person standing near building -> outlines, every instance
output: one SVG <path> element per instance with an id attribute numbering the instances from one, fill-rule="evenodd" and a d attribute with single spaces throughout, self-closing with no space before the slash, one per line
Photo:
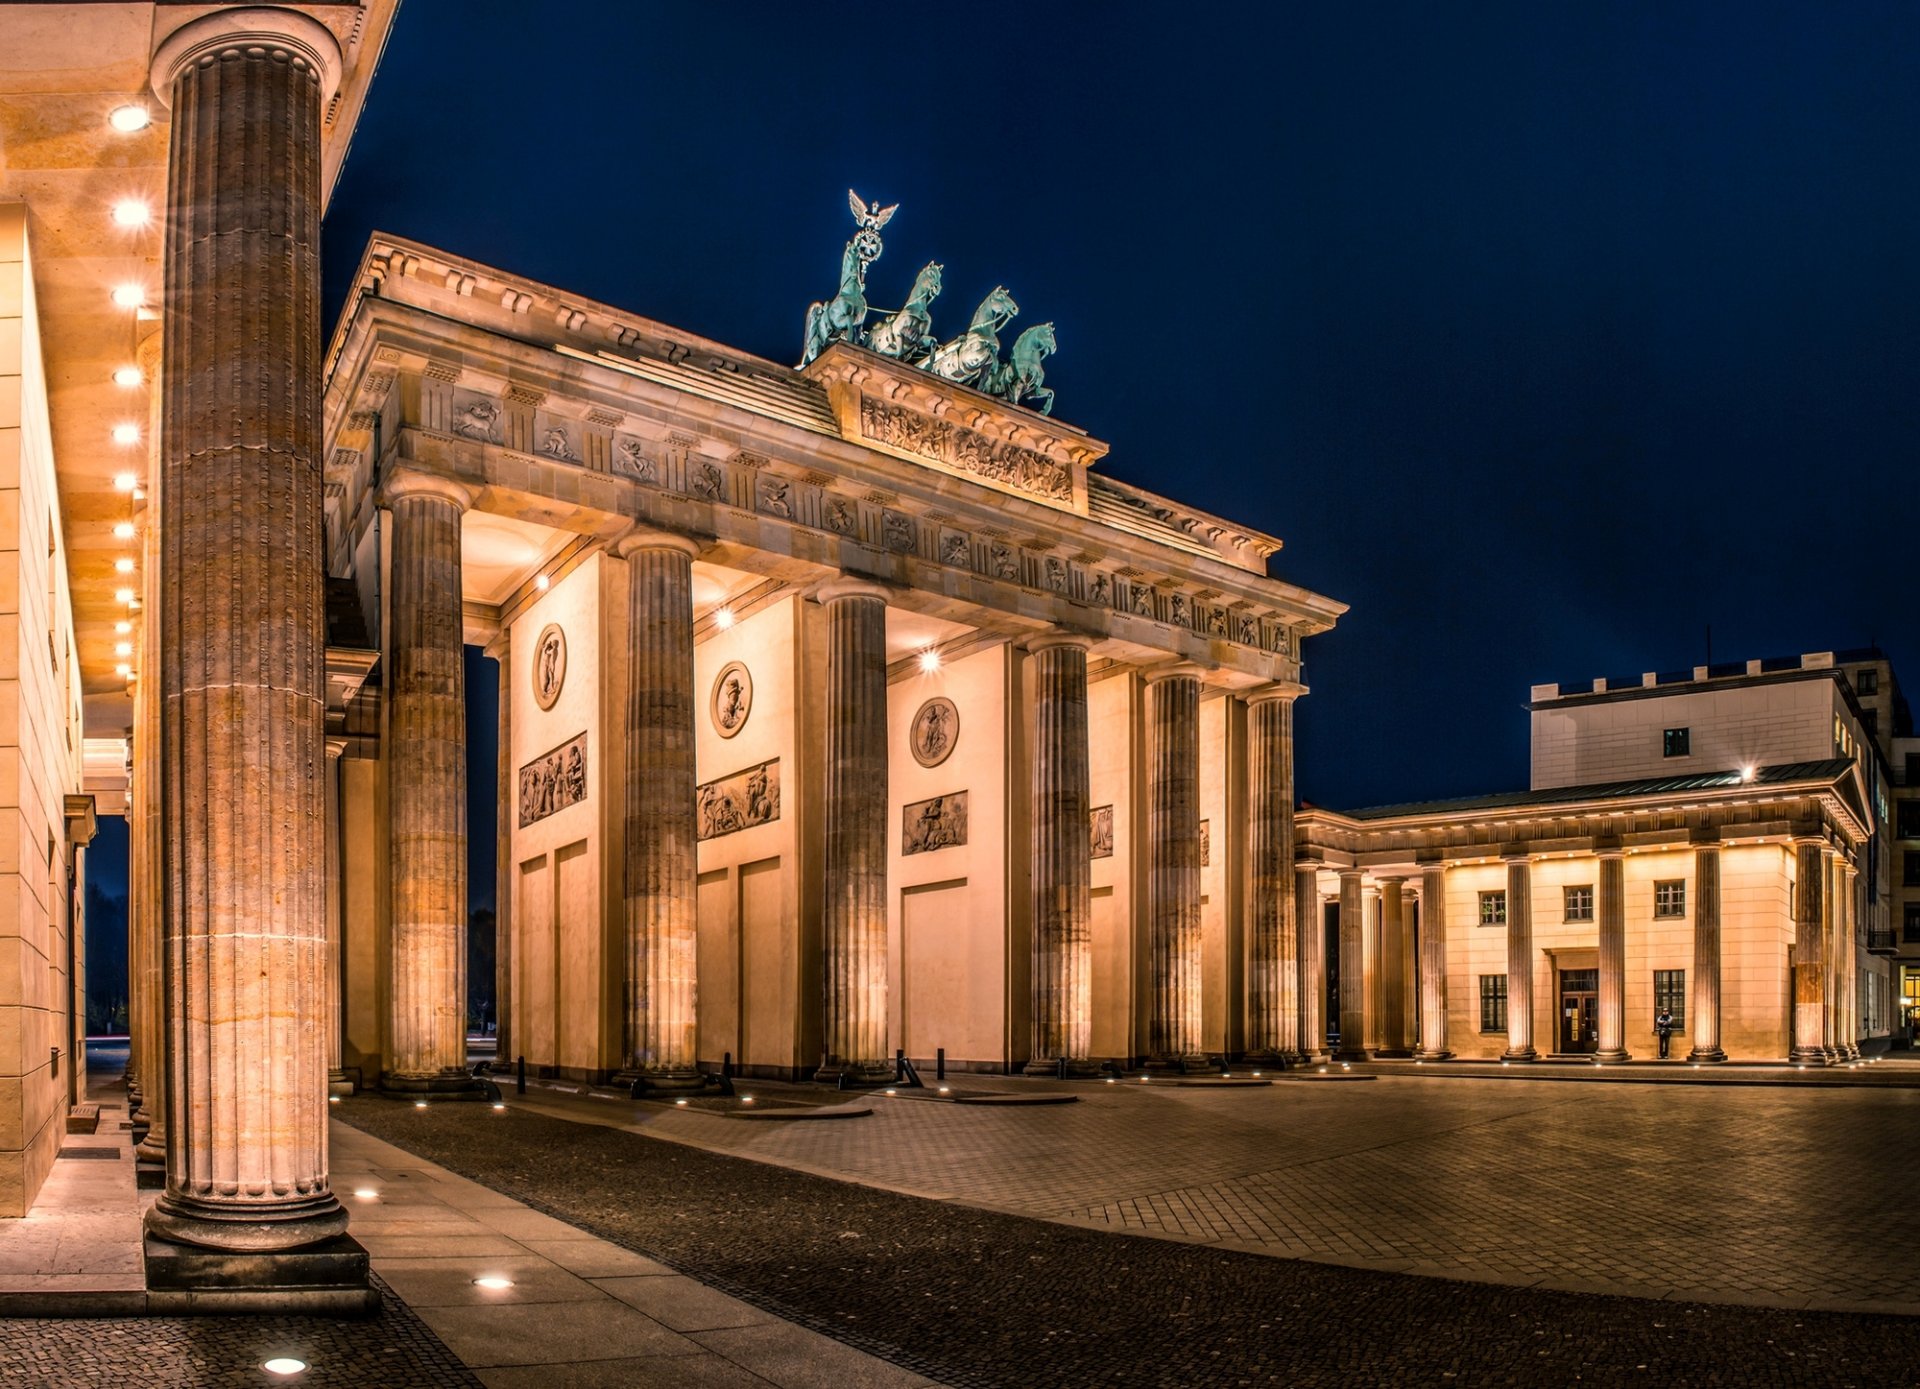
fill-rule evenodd
<path id="1" fill-rule="evenodd" d="M 1669 1007 L 1662 1006 L 1656 1015 L 1655 1024 L 1659 1047 L 1658 1054 L 1661 1059 L 1669 1059 L 1671 1038 L 1674 1027 L 1674 1017 Z"/>

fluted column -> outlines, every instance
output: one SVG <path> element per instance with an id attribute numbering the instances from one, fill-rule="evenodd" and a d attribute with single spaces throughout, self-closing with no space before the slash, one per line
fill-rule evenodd
<path id="1" fill-rule="evenodd" d="M 1152 1007 L 1149 1032 L 1151 1061 L 1156 1066 L 1196 1069 L 1206 1065 L 1201 1043 L 1201 958 L 1198 763 L 1199 668 L 1180 665 L 1149 677 L 1151 712 L 1151 764 L 1148 889 L 1151 930 Z"/>
<path id="2" fill-rule="evenodd" d="M 1318 865 L 1298 862 L 1295 866 L 1295 901 L 1294 914 L 1300 964 L 1300 988 L 1298 1006 L 1301 1060 L 1310 1061 L 1327 1056 L 1325 1005 L 1326 993 L 1324 917 L 1318 883 Z"/>
<path id="3" fill-rule="evenodd" d="M 324 903 L 326 927 L 326 1016 L 327 1080 L 329 1093 L 350 1094 L 353 1087 L 344 1070 L 344 963 L 345 941 L 340 786 L 340 762 L 346 746 L 344 739 L 330 738 L 325 741 L 323 870 L 325 877 Z"/>
<path id="4" fill-rule="evenodd" d="M 825 987 L 823 1022 L 824 1058 L 818 1080 L 878 1083 L 892 1074 L 887 1038 L 888 727 L 885 646 L 886 589 L 848 578 L 825 586 L 817 596 L 826 609 L 828 634 L 826 701 L 824 905 L 823 932 Z"/>
<path id="5" fill-rule="evenodd" d="M 1380 995 L 1382 1006 L 1380 1033 L 1382 1055 L 1404 1056 L 1411 1054 L 1412 1040 L 1408 1034 L 1408 979 L 1406 965 L 1409 932 L 1403 880 L 1393 878 L 1382 880 L 1380 890 L 1381 918 L 1378 966 L 1382 976 Z"/>
<path id="6" fill-rule="evenodd" d="M 397 476 L 386 488 L 392 531 L 387 634 L 391 927 L 391 1055 L 383 1086 L 410 1092 L 474 1093 L 477 1087 L 466 1071 L 466 967 L 467 889 L 466 760 L 460 519 L 470 499 L 464 488 L 444 478 L 410 473 Z"/>
<path id="7" fill-rule="evenodd" d="M 1840 966 L 1840 922 L 1841 916 L 1839 855 L 1829 846 L 1824 857 L 1823 907 L 1821 927 L 1825 967 L 1828 985 L 1824 1002 L 1824 1025 L 1823 1048 L 1830 1062 L 1844 1059 L 1844 1049 L 1840 1042 L 1840 1004 L 1844 991 L 1844 979 Z"/>
<path id="8" fill-rule="evenodd" d="M 1364 989 L 1364 1032 L 1361 1039 L 1362 1046 L 1372 1054 L 1383 1048 L 1382 1032 L 1384 1013 L 1384 973 L 1383 969 L 1381 887 L 1379 883 L 1370 881 L 1363 885 L 1361 914 L 1362 926 L 1362 943 L 1361 966 Z"/>
<path id="9" fill-rule="evenodd" d="M 1859 892 L 1857 882 L 1858 873 L 1851 863 L 1842 862 L 1842 896 L 1843 908 L 1842 958 L 1844 986 L 1843 1035 L 1848 1060 L 1859 1060 L 1861 1055 L 1858 1045 L 1859 1022 L 1858 919 Z"/>
<path id="10" fill-rule="evenodd" d="M 1624 853 L 1617 846 L 1599 849 L 1596 894 L 1598 953 L 1598 985 L 1595 1060 L 1604 1063 L 1621 1063 L 1631 1059 L 1625 1044 L 1625 938 Z"/>
<path id="11" fill-rule="evenodd" d="M 1339 874 L 1338 973 L 1339 1046 L 1334 1058 L 1345 1061 L 1369 1059 L 1365 1044 L 1367 972 L 1364 963 L 1364 874 L 1357 870 L 1346 870 Z"/>
<path id="12" fill-rule="evenodd" d="M 511 625 L 505 625 L 484 652 L 498 663 L 495 836 L 496 840 L 495 930 L 495 1072 L 510 1070 L 514 1055 L 510 1029 L 513 944 L 512 926 L 515 873 L 512 851 L 513 822 L 517 796 L 513 781 Z"/>
<path id="13" fill-rule="evenodd" d="M 1300 1053 L 1300 960 L 1295 919 L 1292 704 L 1303 688 L 1277 685 L 1256 692 L 1248 700 L 1248 918 L 1247 1047 L 1250 1058 L 1271 1061 L 1291 1060 Z"/>
<path id="14" fill-rule="evenodd" d="M 1091 932 L 1090 789 L 1086 663 L 1088 640 L 1068 634 L 1053 634 L 1028 643 L 1035 716 L 1031 813 L 1032 839 L 1031 1057 L 1025 1069 L 1030 1074 L 1069 1074 L 1092 1075 L 1097 1069 L 1089 1059 L 1091 1023 Z"/>
<path id="15" fill-rule="evenodd" d="M 1448 1048 L 1447 933 L 1445 891 L 1446 869 L 1444 864 L 1434 863 L 1423 867 L 1420 894 L 1419 981 L 1420 987 L 1420 1043 L 1415 1053 L 1416 1057 L 1427 1060 L 1444 1059 L 1452 1054 Z"/>
<path id="16" fill-rule="evenodd" d="M 1531 884 L 1530 863 L 1524 856 L 1508 858 L 1507 914 L 1508 919 L 1508 1044 L 1503 1060 L 1532 1061 L 1538 1056 L 1533 1043 L 1533 953 L 1531 923 Z"/>
<path id="17" fill-rule="evenodd" d="M 691 1088 L 703 1083 L 697 1066 L 696 789 L 693 660 L 692 562 L 698 546 L 682 537 L 646 532 L 623 538 L 615 552 L 626 561 L 628 576 L 628 674 L 625 777 L 625 1075 L 655 1088 Z"/>
<path id="18" fill-rule="evenodd" d="M 169 999 L 167 1187 L 144 1218 L 155 1239 L 246 1253 L 296 1249 L 344 1233 L 347 1217 L 328 1187 L 325 1098 L 324 655 L 318 238 L 322 109 L 338 83 L 340 52 L 326 27 L 290 10 L 221 11 L 193 21 L 163 41 L 153 59 L 154 90 L 172 106 L 165 259 L 161 579 L 161 802 L 166 860 L 165 969 Z"/>
<path id="19" fill-rule="evenodd" d="M 1688 1060 L 1695 1063 L 1717 1063 L 1727 1059 L 1721 1044 L 1721 976 L 1722 954 L 1721 910 L 1721 850 L 1717 843 L 1699 843 L 1695 849 L 1693 918 L 1694 924 L 1694 948 L 1687 1025 L 1694 1042 Z"/>
<path id="20" fill-rule="evenodd" d="M 1820 838 L 1795 838 L 1796 878 L 1793 899 L 1794 948 L 1793 953 L 1794 1003 L 1791 1060 L 1798 1064 L 1825 1064 L 1827 1059 L 1823 1046 L 1826 983 L 1822 939 L 1824 851 Z"/>

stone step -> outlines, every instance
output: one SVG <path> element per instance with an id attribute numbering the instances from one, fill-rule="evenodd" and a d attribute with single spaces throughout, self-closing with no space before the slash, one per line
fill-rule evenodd
<path id="1" fill-rule="evenodd" d="M 97 1131 L 100 1119 L 100 1104 L 88 1102 L 70 1105 L 66 1121 L 66 1133 L 92 1135 Z"/>

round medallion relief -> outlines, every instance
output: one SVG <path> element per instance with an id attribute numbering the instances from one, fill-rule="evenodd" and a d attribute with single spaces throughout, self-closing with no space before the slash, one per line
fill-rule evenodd
<path id="1" fill-rule="evenodd" d="M 750 713 L 753 692 L 750 672 L 742 662 L 734 661 L 723 667 L 716 678 L 710 696 L 710 717 L 717 732 L 724 738 L 731 738 L 743 728 Z"/>
<path id="2" fill-rule="evenodd" d="M 959 714 L 951 698 L 935 697 L 925 701 L 915 713 L 909 734 L 911 750 L 916 761 L 923 767 L 935 767 L 944 762 L 956 747 L 960 728 Z"/>
<path id="3" fill-rule="evenodd" d="M 557 700 L 564 683 L 567 661 L 566 643 L 563 630 L 558 624 L 549 624 L 542 631 L 535 645 L 532 679 L 534 696 L 541 710 L 550 709 Z"/>

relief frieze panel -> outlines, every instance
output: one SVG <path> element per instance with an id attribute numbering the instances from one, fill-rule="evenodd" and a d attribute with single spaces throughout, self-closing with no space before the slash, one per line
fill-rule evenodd
<path id="1" fill-rule="evenodd" d="M 902 855 L 907 856 L 948 848 L 964 846 L 967 842 L 967 791 L 960 791 L 909 804 L 903 807 Z"/>
<path id="2" fill-rule="evenodd" d="M 705 841 L 776 821 L 780 818 L 780 767 L 776 758 L 700 785 L 696 797 L 696 823 L 698 840 Z"/>
<path id="3" fill-rule="evenodd" d="M 535 759 L 521 768 L 518 777 L 518 826 L 523 829 L 584 800 L 587 788 L 586 733 L 582 732 L 566 743 Z"/>
<path id="4" fill-rule="evenodd" d="M 1074 494 L 1072 469 L 1033 450 L 992 439 L 973 430 L 865 395 L 860 402 L 860 432 L 868 441 L 910 453 L 985 480 L 1055 502 L 1071 504 Z"/>

